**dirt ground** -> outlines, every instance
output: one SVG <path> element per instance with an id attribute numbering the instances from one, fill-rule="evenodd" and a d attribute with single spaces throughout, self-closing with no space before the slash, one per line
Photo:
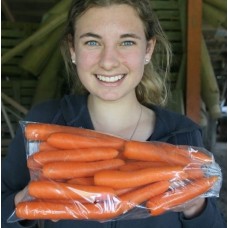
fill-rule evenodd
<path id="1" fill-rule="evenodd" d="M 215 159 L 216 162 L 220 165 L 222 172 L 223 177 L 223 181 L 221 189 L 220 194 L 218 201 L 218 205 L 221 210 L 223 213 L 225 218 L 227 219 L 227 142 L 223 142 L 217 141 L 214 147 L 212 152 L 213 152 Z"/>

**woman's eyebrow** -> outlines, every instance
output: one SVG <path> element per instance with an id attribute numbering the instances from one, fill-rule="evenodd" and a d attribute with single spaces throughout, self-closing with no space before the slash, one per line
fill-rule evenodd
<path id="1" fill-rule="evenodd" d="M 96 34 L 89 32 L 84 34 L 83 34 L 79 37 L 82 38 L 87 37 L 91 37 L 99 39 L 103 38 L 102 37 Z"/>
<path id="2" fill-rule="evenodd" d="M 125 33 L 127 34 L 122 34 L 120 37 L 121 39 L 126 38 L 128 38 L 141 39 L 141 37 L 133 33 Z M 99 39 L 103 39 L 102 38 L 100 35 L 93 33 L 89 32 L 84 34 L 83 34 L 79 37 L 82 38 L 87 37 L 91 37 Z"/>
<path id="3" fill-rule="evenodd" d="M 121 38 L 130 38 L 141 39 L 141 37 L 133 33 L 126 33 L 128 34 L 124 34 L 119 37 Z"/>

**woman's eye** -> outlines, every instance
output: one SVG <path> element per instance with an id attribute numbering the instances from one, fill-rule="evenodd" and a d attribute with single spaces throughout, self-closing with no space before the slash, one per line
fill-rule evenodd
<path id="1" fill-rule="evenodd" d="M 135 42 L 131 41 L 124 41 L 123 43 L 122 41 L 122 46 L 131 46 L 135 44 Z"/>
<path id="2" fill-rule="evenodd" d="M 87 40 L 86 45 L 91 46 L 98 46 L 99 45 L 97 41 L 88 41 Z"/>

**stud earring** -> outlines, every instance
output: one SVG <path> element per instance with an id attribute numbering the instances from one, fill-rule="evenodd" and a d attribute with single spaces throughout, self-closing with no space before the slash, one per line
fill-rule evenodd
<path id="1" fill-rule="evenodd" d="M 75 64 L 77 62 L 73 59 L 72 58 L 72 63 Z"/>
<path id="2" fill-rule="evenodd" d="M 145 64 L 148 64 L 150 60 L 149 59 L 145 59 Z"/>

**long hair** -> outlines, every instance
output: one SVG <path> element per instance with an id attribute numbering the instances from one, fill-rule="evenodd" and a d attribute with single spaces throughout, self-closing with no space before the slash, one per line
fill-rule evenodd
<path id="1" fill-rule="evenodd" d="M 158 105 L 165 105 L 168 91 L 167 88 L 166 80 L 169 73 L 172 53 L 170 44 L 154 12 L 151 7 L 149 0 L 142 0 L 138 1 L 132 0 L 83 0 L 85 1 L 77 0 L 73 0 L 72 5 L 71 5 L 65 30 L 62 41 L 61 50 L 64 60 L 68 77 L 68 82 L 71 87 L 71 93 L 81 94 L 88 93 L 82 84 L 77 74 L 75 66 L 72 62 L 69 47 L 69 42 L 72 43 L 74 38 L 77 20 L 89 9 L 93 7 L 104 7 L 116 4 L 126 4 L 134 8 L 144 25 L 145 35 L 148 42 L 151 38 L 156 38 L 156 44 L 150 63 L 145 65 L 144 72 L 141 82 L 136 86 L 136 95 L 139 102 Z"/>

